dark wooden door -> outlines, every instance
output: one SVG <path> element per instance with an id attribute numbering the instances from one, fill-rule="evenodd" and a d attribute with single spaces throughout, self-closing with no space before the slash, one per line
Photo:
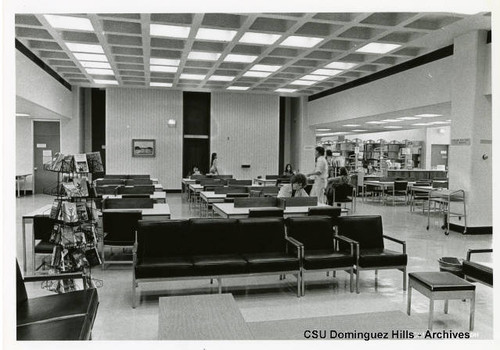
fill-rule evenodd
<path id="1" fill-rule="evenodd" d="M 183 153 L 183 177 L 187 177 L 192 170 L 194 166 L 198 167 L 201 173 L 204 174 L 208 173 L 210 165 L 209 142 L 208 138 L 200 139 L 202 138 L 184 138 Z"/>
<path id="2" fill-rule="evenodd" d="M 34 177 L 34 193 L 41 193 L 56 186 L 57 182 L 57 173 L 51 172 L 43 169 L 43 163 L 60 151 L 60 125 L 59 121 L 34 121 L 34 144 L 33 142 L 34 150 L 34 167 L 33 171 Z"/>

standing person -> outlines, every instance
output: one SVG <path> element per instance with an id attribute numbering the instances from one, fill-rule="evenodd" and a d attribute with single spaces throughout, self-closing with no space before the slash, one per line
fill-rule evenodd
<path id="1" fill-rule="evenodd" d="M 318 203 L 325 203 L 325 190 L 327 182 L 328 174 L 328 164 L 324 156 L 325 154 L 325 149 L 320 146 L 315 147 L 316 157 L 316 166 L 315 171 L 307 175 L 308 177 L 314 175 L 315 177 L 314 184 L 311 190 L 310 196 L 314 197 L 314 196 L 318 197 Z"/>
<path id="2" fill-rule="evenodd" d="M 210 174 L 219 175 L 217 159 L 217 153 L 212 153 L 211 158 L 211 164 L 209 172 Z"/>
<path id="3" fill-rule="evenodd" d="M 334 176 L 334 171 L 333 167 L 334 163 L 332 150 L 328 149 L 327 151 L 326 149 L 326 158 L 328 165 L 328 176 L 330 177 Z"/>
<path id="4" fill-rule="evenodd" d="M 278 198 L 297 197 L 308 197 L 308 195 L 304 188 L 307 184 L 307 180 L 305 175 L 299 173 L 292 176 L 290 180 L 291 184 L 286 184 L 281 187 L 279 192 L 277 196 Z"/>

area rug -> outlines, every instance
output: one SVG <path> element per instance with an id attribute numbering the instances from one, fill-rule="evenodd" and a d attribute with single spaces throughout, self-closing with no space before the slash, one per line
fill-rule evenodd
<path id="1" fill-rule="evenodd" d="M 327 340 L 363 340 L 367 341 L 381 339 L 432 339 L 426 337 L 427 326 L 426 319 L 418 315 L 413 314 L 409 316 L 400 311 L 367 313 L 333 316 L 254 322 L 246 322 L 256 340 L 306 340 L 310 339 Z"/>

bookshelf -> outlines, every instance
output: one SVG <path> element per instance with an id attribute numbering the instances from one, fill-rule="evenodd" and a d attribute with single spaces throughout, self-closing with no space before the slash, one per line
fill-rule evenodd
<path id="1" fill-rule="evenodd" d="M 102 172 L 103 168 L 99 153 L 95 152 L 87 154 L 74 154 L 66 155 L 59 153 L 48 163 L 44 165 L 44 171 L 57 172 L 57 183 L 53 187 L 44 189 L 44 193 L 55 196 L 49 216 L 53 221 L 53 227 L 49 241 L 54 245 L 50 262 L 45 264 L 49 274 L 55 274 L 63 272 L 82 272 L 84 276 L 83 281 L 85 288 L 94 288 L 99 286 L 103 283 L 92 278 L 91 271 L 92 267 L 102 264 L 98 253 L 97 246 L 99 239 L 97 227 L 98 223 L 98 214 L 95 202 L 95 192 L 92 186 L 92 174 Z M 74 280 L 60 280 L 46 283 L 43 287 L 58 293 L 66 293 L 77 289 Z"/>

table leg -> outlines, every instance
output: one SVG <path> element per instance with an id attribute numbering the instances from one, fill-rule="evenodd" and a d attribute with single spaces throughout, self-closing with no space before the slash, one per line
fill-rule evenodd
<path id="1" fill-rule="evenodd" d="M 411 282 L 408 288 L 407 303 L 407 314 L 410 315 L 411 313 L 411 305 L 412 289 Z"/>
<path id="2" fill-rule="evenodd" d="M 448 301 L 450 300 L 446 299 L 444 305 L 444 313 L 447 314 L 448 314 Z"/>
<path id="3" fill-rule="evenodd" d="M 428 327 L 429 330 L 432 330 L 433 319 L 434 305 L 434 301 L 431 296 L 430 300 L 429 309 Z"/>
<path id="4" fill-rule="evenodd" d="M 470 303 L 470 321 L 469 330 L 472 331 L 473 331 L 474 327 L 474 323 L 475 305 L 475 293 L 474 293 L 471 298 Z"/>
<path id="5" fill-rule="evenodd" d="M 26 250 L 27 250 L 26 243 L 26 219 L 24 218 L 22 218 L 22 236 L 23 250 L 22 255 L 23 253 L 23 265 L 24 273 L 27 273 L 27 266 L 26 255 L 27 257 Z"/>

